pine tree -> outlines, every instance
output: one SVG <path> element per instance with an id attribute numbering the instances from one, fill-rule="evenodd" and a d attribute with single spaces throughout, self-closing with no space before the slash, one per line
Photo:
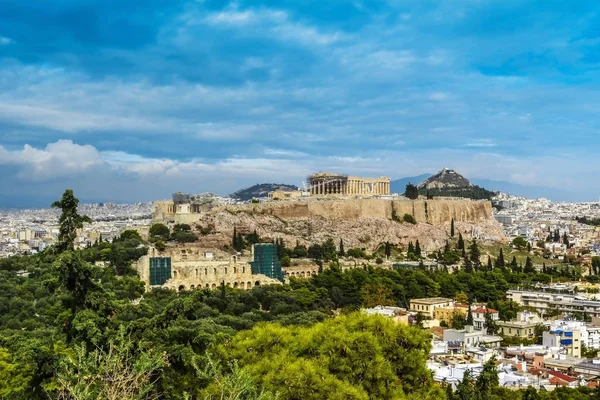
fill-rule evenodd
<path id="1" fill-rule="evenodd" d="M 421 257 L 422 254 L 419 242 L 419 241 L 417 238 L 415 245 L 415 254 L 420 257 Z"/>
<path id="2" fill-rule="evenodd" d="M 454 218 L 452 218 L 451 223 L 450 235 L 453 239 L 455 235 L 455 223 Z"/>
<path id="3" fill-rule="evenodd" d="M 446 254 L 450 252 L 450 245 L 448 241 L 446 241 L 444 248 L 444 254 Z"/>
<path id="4" fill-rule="evenodd" d="M 459 233 L 458 241 L 457 246 L 458 249 L 461 250 L 465 249 L 464 240 L 461 233 Z"/>
<path id="5" fill-rule="evenodd" d="M 339 249 L 339 256 L 341 257 L 345 256 L 345 253 L 343 240 L 344 239 L 340 238 Z"/>
<path id="6" fill-rule="evenodd" d="M 565 232 L 563 236 L 563 244 L 566 245 L 567 249 L 569 248 L 569 239 L 566 232 Z"/>
<path id="7" fill-rule="evenodd" d="M 559 242 L 560 240 L 560 234 L 558 229 L 555 229 L 553 237 L 553 241 L 555 242 Z"/>
<path id="8" fill-rule="evenodd" d="M 494 392 L 499 386 L 499 378 L 495 363 L 496 360 L 494 356 L 484 364 L 482 370 L 475 383 L 476 391 L 479 399 L 490 399 L 494 398 Z"/>

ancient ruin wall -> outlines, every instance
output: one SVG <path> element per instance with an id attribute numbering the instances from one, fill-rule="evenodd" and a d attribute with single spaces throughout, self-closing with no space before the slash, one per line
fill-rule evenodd
<path id="1" fill-rule="evenodd" d="M 318 217 L 334 220 L 354 220 L 360 217 L 367 217 L 391 219 L 394 213 L 400 220 L 406 214 L 410 214 L 420 223 L 429 223 L 436 226 L 449 222 L 453 219 L 458 222 L 475 222 L 492 219 L 492 210 L 491 203 L 487 201 L 455 200 L 417 200 L 413 201 L 401 200 L 367 199 L 350 199 L 346 200 L 325 200 L 300 202 L 277 202 L 260 204 L 238 205 L 221 207 L 213 211 L 244 212 L 254 214 L 269 215 L 286 220 L 295 219 L 307 219 Z"/>

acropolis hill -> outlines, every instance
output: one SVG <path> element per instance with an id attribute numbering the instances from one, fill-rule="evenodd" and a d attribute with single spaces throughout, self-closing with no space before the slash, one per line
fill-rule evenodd
<path id="1" fill-rule="evenodd" d="M 396 200 L 381 198 L 310 198 L 279 201 L 271 201 L 260 204 L 243 204 L 215 206 L 192 212 L 178 213 L 169 208 L 170 202 L 155 202 L 153 216 L 156 221 L 172 221 L 192 224 L 201 228 L 210 226 L 217 233 L 201 237 L 200 241 L 212 245 L 224 245 L 229 243 L 234 228 L 250 231 L 256 230 L 263 238 L 283 238 L 286 242 L 308 244 L 322 241 L 328 238 L 342 238 L 348 246 L 373 250 L 386 241 L 394 244 L 407 245 L 409 241 L 419 239 L 424 249 L 437 249 L 443 246 L 448 237 L 451 220 L 455 220 L 456 230 L 468 239 L 474 234 L 482 240 L 502 241 L 504 237 L 501 227 L 492 217 L 491 202 L 451 199 L 417 200 Z M 412 215 L 416 219 L 417 225 L 399 222 L 406 213 Z"/>

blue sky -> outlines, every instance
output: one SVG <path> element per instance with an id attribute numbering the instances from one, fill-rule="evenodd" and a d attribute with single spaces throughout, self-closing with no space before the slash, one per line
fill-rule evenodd
<path id="1" fill-rule="evenodd" d="M 299 183 L 305 175 L 320 170 L 399 178 L 452 167 L 470 178 L 486 178 L 561 189 L 577 200 L 597 199 L 600 192 L 597 182 L 600 114 L 600 5 L 590 1 L 513 1 L 509 0 L 419 1 L 210 1 L 115 0 L 31 2 L 0 0 L 0 181 L 5 197 L 57 197 L 65 187 L 73 187 L 82 199 L 137 201 L 168 197 L 173 190 L 226 193 L 259 182 Z"/>

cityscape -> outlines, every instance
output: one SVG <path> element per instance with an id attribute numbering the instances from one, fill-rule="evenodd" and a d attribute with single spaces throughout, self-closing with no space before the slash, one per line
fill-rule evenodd
<path id="1" fill-rule="evenodd" d="M 0 8 L 0 400 L 600 400 L 600 198 L 598 148 L 600 3 L 585 1 L 564 2 L 355 0 L 351 1 L 174 0 L 170 1 L 79 1 L 30 2 L 4 0 Z"/>

